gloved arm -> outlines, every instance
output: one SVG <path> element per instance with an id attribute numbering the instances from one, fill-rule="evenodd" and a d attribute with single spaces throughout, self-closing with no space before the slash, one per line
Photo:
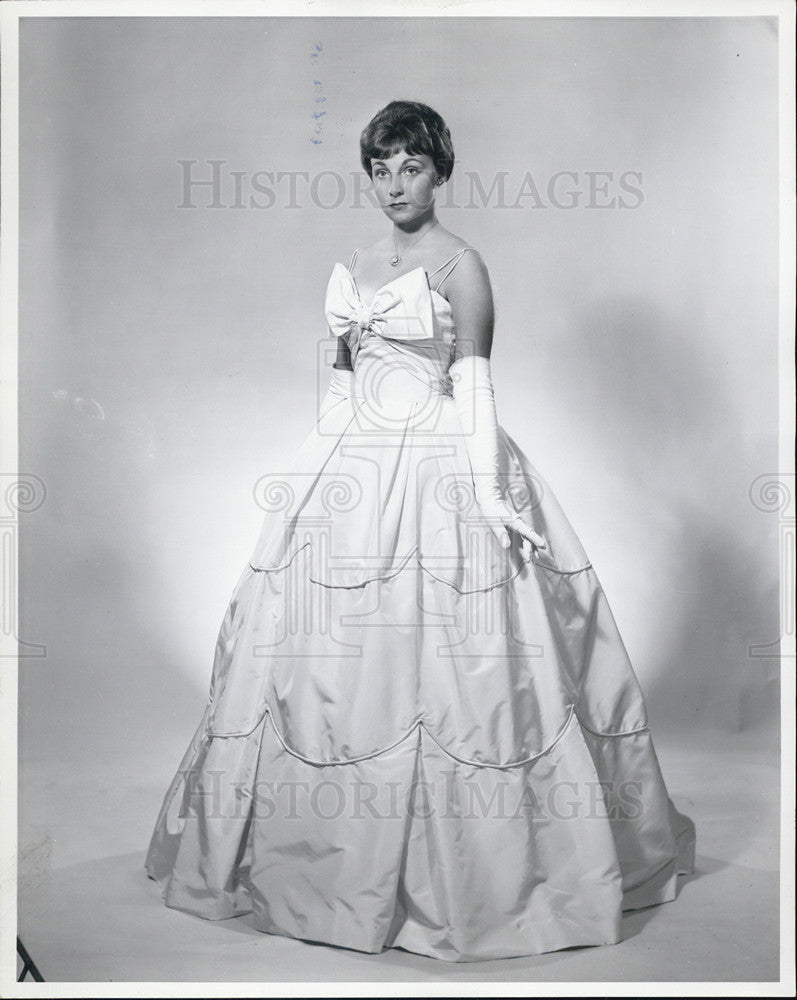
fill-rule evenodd
<path id="1" fill-rule="evenodd" d="M 499 448 L 498 425 L 489 359 L 476 355 L 467 355 L 456 360 L 450 367 L 454 401 L 465 438 L 465 442 L 472 471 L 476 498 L 482 513 L 499 542 L 506 549 L 511 543 L 508 528 L 517 531 L 523 538 L 522 555 L 528 562 L 533 548 L 546 549 L 546 543 L 514 509 L 504 496 L 499 477 Z"/>
<path id="2" fill-rule="evenodd" d="M 344 399 L 351 397 L 353 391 L 354 373 L 352 369 L 338 368 L 333 364 L 328 389 L 319 409 L 319 420 L 323 418 L 330 409 Z"/>

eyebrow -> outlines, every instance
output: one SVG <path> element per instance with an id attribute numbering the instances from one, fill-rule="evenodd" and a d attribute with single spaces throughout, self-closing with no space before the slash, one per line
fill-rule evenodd
<path id="1" fill-rule="evenodd" d="M 413 160 L 420 162 L 419 156 L 413 154 L 402 161 L 402 165 L 403 165 Z M 379 165 L 386 166 L 385 161 L 377 159 L 372 159 L 372 167 Z"/>

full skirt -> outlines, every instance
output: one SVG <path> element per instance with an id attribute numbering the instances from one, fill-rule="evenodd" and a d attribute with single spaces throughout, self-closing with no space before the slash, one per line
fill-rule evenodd
<path id="1" fill-rule="evenodd" d="M 621 941 L 621 912 L 675 899 L 678 875 L 694 871 L 695 830 L 670 800 L 654 749 L 641 690 L 596 573 L 552 491 L 504 428 L 499 428 L 502 474 L 511 503 L 549 543 L 527 564 L 515 536 L 508 550 L 500 548 L 474 502 L 472 473 L 452 399 L 441 395 L 431 416 L 419 402 L 369 420 L 369 405 L 356 400 L 340 402 L 318 422 L 285 472 L 258 484 L 266 515 L 260 539 L 235 588 L 220 630 L 206 709 L 164 799 L 147 853 L 145 870 L 160 884 L 165 904 L 213 921 L 250 913 L 258 930 L 375 953 L 391 946 L 450 961 L 488 960 Z"/>

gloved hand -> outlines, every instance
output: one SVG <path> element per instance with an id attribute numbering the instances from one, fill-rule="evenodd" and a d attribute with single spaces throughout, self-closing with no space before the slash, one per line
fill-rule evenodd
<path id="1" fill-rule="evenodd" d="M 452 381 L 454 401 L 462 428 L 472 471 L 476 498 L 482 513 L 499 542 L 506 549 L 511 543 L 508 528 L 516 531 L 524 538 L 521 549 L 523 558 L 528 562 L 534 549 L 546 549 L 547 543 L 513 508 L 504 496 L 499 479 L 499 450 L 498 425 L 489 359 L 476 355 L 469 355 L 457 359 L 449 368 Z"/>
<path id="2" fill-rule="evenodd" d="M 323 418 L 328 411 L 342 400 L 351 397 L 353 392 L 354 374 L 353 370 L 338 368 L 333 365 L 328 389 L 319 409 L 319 420 Z"/>

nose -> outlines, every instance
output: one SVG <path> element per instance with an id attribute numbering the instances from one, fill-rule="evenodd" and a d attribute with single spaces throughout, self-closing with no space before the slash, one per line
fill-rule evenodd
<path id="1" fill-rule="evenodd" d="M 399 176 L 392 179 L 389 192 L 391 197 L 396 197 L 400 196 L 403 192 L 403 188 Z"/>

